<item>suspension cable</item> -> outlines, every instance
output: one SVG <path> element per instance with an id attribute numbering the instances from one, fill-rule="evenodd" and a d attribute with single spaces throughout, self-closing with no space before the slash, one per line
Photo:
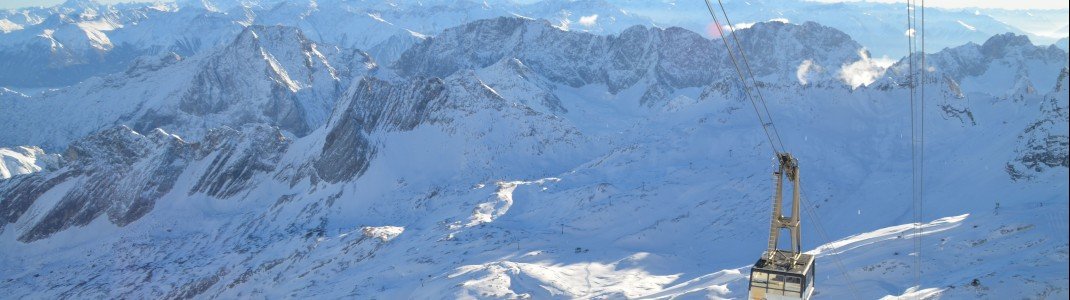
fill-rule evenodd
<path id="1" fill-rule="evenodd" d="M 925 150 L 925 119 L 926 95 L 925 90 L 927 83 L 927 75 L 928 69 L 926 65 L 925 36 L 925 0 L 921 0 L 921 27 L 920 34 L 921 38 L 920 67 L 920 91 L 919 108 L 920 114 L 918 118 L 919 124 L 919 150 L 918 154 L 919 158 L 918 183 L 918 203 L 917 207 L 918 223 L 918 234 L 914 235 L 917 242 L 918 248 L 915 256 L 919 265 L 916 281 L 918 288 L 921 289 L 921 284 L 923 269 L 922 253 L 923 247 L 921 229 L 921 223 L 924 222 L 924 206 Z"/>
<path id="2" fill-rule="evenodd" d="M 731 36 L 743 61 L 755 90 L 759 97 L 756 101 L 749 91 L 750 86 L 735 57 L 734 52 L 729 44 L 710 0 L 705 0 L 708 9 L 721 40 L 725 47 L 736 72 L 743 86 L 746 95 L 750 101 L 774 152 L 779 156 L 781 152 L 777 148 L 773 135 L 775 134 L 775 140 L 779 143 L 780 149 L 786 151 L 778 131 L 772 121 L 772 117 L 765 100 L 760 91 L 757 79 L 754 75 L 741 44 L 737 36 L 721 0 L 717 0 L 731 32 Z M 801 198 L 802 193 L 800 184 L 800 202 L 809 218 L 813 220 L 820 235 L 826 240 L 832 242 L 817 216 L 816 210 Z M 854 298 L 859 298 L 857 290 L 852 279 L 846 271 L 841 260 L 835 255 L 828 255 L 833 258 L 835 265 L 845 279 Z M 761 102 L 767 116 L 763 116 L 757 105 L 757 101 Z M 769 131 L 768 127 L 773 127 L 773 134 Z M 770 120 L 769 124 L 765 122 L 766 117 Z"/>
<path id="3" fill-rule="evenodd" d="M 752 80 L 759 101 L 761 102 L 773 131 L 775 138 L 779 144 L 779 148 L 784 152 L 788 152 L 781 139 L 765 100 L 760 88 L 758 88 L 758 82 L 756 77 L 753 73 L 752 69 L 747 58 L 744 54 L 742 46 L 735 32 L 735 27 L 730 20 L 721 0 L 718 0 L 719 5 L 724 16 L 727 24 L 731 30 L 729 31 L 739 51 L 749 76 Z"/>
<path id="4" fill-rule="evenodd" d="M 913 1 L 907 0 L 907 21 L 908 53 L 908 83 L 910 90 L 909 98 L 910 110 L 910 122 L 911 168 L 911 194 L 912 230 L 913 234 L 912 241 L 913 252 L 912 263 L 912 273 L 915 285 L 917 286 L 919 275 L 919 264 L 917 258 L 919 246 L 916 238 L 919 232 L 919 225 L 917 213 L 917 166 L 916 109 L 916 69 L 914 65 L 915 43 L 916 30 L 914 24 L 914 6 Z"/>
<path id="5" fill-rule="evenodd" d="M 717 16 L 709 0 L 705 0 L 710 14 L 714 21 L 714 24 L 728 53 L 730 61 L 731 61 L 738 76 L 743 86 L 744 92 L 750 102 L 756 114 L 773 151 L 778 157 L 781 152 L 777 147 L 772 136 L 769 131 L 768 127 L 774 126 L 771 122 L 767 125 L 764 118 L 760 112 L 755 99 L 750 92 L 750 86 L 747 82 L 735 57 L 734 52 L 729 45 L 727 40 L 724 36 L 724 34 Z M 739 53 L 743 56 L 743 51 Z M 757 85 L 754 89 L 758 90 Z"/>
<path id="6" fill-rule="evenodd" d="M 924 222 L 924 172 L 925 116 L 925 86 L 927 82 L 927 74 L 925 44 L 925 8 L 924 0 L 921 0 L 921 31 L 918 30 L 918 0 L 907 0 L 908 48 L 908 72 L 907 76 L 910 90 L 911 168 L 912 172 L 911 197 L 913 232 L 912 238 L 914 251 L 912 262 L 913 276 L 915 287 L 921 289 L 922 259 L 922 222 Z M 921 52 L 918 54 L 918 37 L 920 33 Z"/>
<path id="7" fill-rule="evenodd" d="M 800 186 L 800 200 L 804 213 L 806 213 L 808 219 L 814 220 L 814 224 L 817 231 L 821 238 L 829 242 L 833 241 L 828 235 L 821 222 L 818 221 L 816 208 L 814 207 L 802 197 L 801 184 Z M 837 255 L 831 253 L 827 255 L 833 258 L 834 265 L 844 278 L 853 297 L 853 299 L 862 299 L 859 295 L 854 283 L 854 281 L 846 270 L 842 262 Z"/>

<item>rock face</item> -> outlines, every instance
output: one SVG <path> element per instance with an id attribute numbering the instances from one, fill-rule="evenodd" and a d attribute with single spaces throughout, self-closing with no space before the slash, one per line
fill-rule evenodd
<path id="1" fill-rule="evenodd" d="M 1070 159 L 1068 159 L 1068 150 L 1070 150 L 1070 139 L 1067 134 L 1070 130 L 1070 110 L 1068 110 L 1068 93 L 1067 89 L 1070 84 L 1067 68 L 1065 68 L 1058 74 L 1058 83 L 1053 91 L 1047 94 L 1042 100 L 1040 118 L 1026 128 L 1018 137 L 1018 146 L 1015 150 L 1016 158 L 1007 164 L 1007 172 L 1014 180 L 1028 179 L 1033 177 L 1038 173 L 1057 168 L 1070 168 Z"/>
<path id="2" fill-rule="evenodd" d="M 249 181 L 257 174 L 268 174 L 273 172 L 290 142 L 277 128 L 273 128 L 263 125 L 251 125 L 244 127 L 241 131 L 225 127 L 211 130 L 197 150 L 197 159 L 211 162 L 191 190 L 190 194 L 201 193 L 218 198 L 229 198 L 247 189 L 256 183 Z"/>
<path id="3" fill-rule="evenodd" d="M 1007 33 L 994 36 L 980 45 L 972 43 L 935 53 L 928 58 L 930 65 L 944 73 L 956 75 L 956 80 L 963 77 L 982 76 L 989 68 L 998 67 L 992 62 L 1005 61 L 1021 62 L 1028 60 L 1036 60 L 1046 62 L 1056 66 L 1059 60 L 1066 61 L 1065 52 L 1053 47 L 1035 47 L 1026 36 Z"/>
<path id="4" fill-rule="evenodd" d="M 529 107 L 548 114 L 564 114 L 568 112 L 561 100 L 555 93 L 556 85 L 540 76 L 519 60 L 514 58 L 508 58 L 476 72 L 481 80 L 498 94 L 507 99 L 514 99 Z"/>
<path id="5" fill-rule="evenodd" d="M 1050 87 L 1056 84 L 1055 77 L 1050 74 L 1058 74 L 1067 63 L 1066 52 L 1056 47 L 1038 46 L 1031 43 L 1027 36 L 1010 33 L 993 36 L 981 45 L 971 43 L 956 47 L 944 49 L 926 56 L 926 65 L 930 68 L 928 77 L 954 85 L 959 89 L 967 87 L 971 90 L 988 93 L 997 96 L 1006 98 L 1016 94 L 1037 94 L 1037 87 Z M 909 62 L 905 58 L 888 69 L 893 76 L 904 78 Z"/>
<path id="6" fill-rule="evenodd" d="M 666 95 L 677 89 L 703 86 L 716 81 L 734 80 L 735 74 L 719 41 L 710 41 L 693 32 L 678 28 L 659 29 L 634 26 L 617 35 L 601 36 L 578 32 L 563 31 L 544 21 L 505 17 L 475 22 L 447 30 L 418 44 L 403 54 L 394 67 L 404 76 L 446 76 L 459 70 L 484 68 L 504 59 L 515 59 L 549 81 L 563 83 L 576 87 L 593 84 L 605 84 L 612 93 L 640 84 L 650 89 L 641 101 L 648 104 L 664 102 Z M 740 43 L 748 52 L 755 75 L 768 82 L 791 82 L 782 79 L 795 77 L 795 68 L 806 60 L 815 61 L 827 67 L 832 75 L 844 64 L 857 60 L 862 47 L 841 32 L 815 23 L 797 25 L 769 22 L 738 31 Z M 825 82 L 834 76 L 826 76 Z M 778 48 L 771 47 L 775 42 Z"/>
<path id="7" fill-rule="evenodd" d="M 71 227 L 86 225 L 105 214 L 113 225 L 124 226 L 142 217 L 153 209 L 158 199 L 171 192 L 176 182 L 190 164 L 196 161 L 212 159 L 191 192 L 202 192 L 212 196 L 226 196 L 235 194 L 255 184 L 248 179 L 255 174 L 270 172 L 287 142 L 276 129 L 261 125 L 247 128 L 240 132 L 229 128 L 213 130 L 210 138 L 203 143 L 189 143 L 158 128 L 145 136 L 122 125 L 106 130 L 72 144 L 64 154 L 65 163 L 58 171 L 32 174 L 0 182 L 0 196 L 6 200 L 2 202 L 4 214 L 0 222 L 0 231 L 6 224 L 17 222 L 35 202 L 48 201 L 45 192 L 58 199 L 55 205 L 33 220 L 26 220 L 28 228 L 19 235 L 19 241 L 30 242 L 44 238 Z"/>
<path id="8" fill-rule="evenodd" d="M 584 16 L 602 15 L 600 22 L 574 25 L 576 29 L 602 33 L 617 32 L 633 24 L 651 24 L 647 18 L 628 13 L 604 1 L 563 2 L 553 1 L 523 5 L 504 0 L 460 1 L 378 2 L 335 0 L 250 1 L 176 1 L 170 3 L 105 4 L 91 1 L 75 1 L 49 8 L 29 8 L 0 11 L 0 68 L 11 71 L 0 74 L 0 86 L 14 86 L 22 88 L 57 87 L 75 84 L 95 76 L 101 76 L 127 69 L 142 56 L 157 56 L 172 52 L 187 56 L 213 51 L 226 45 L 248 25 L 281 25 L 299 28 L 320 43 L 369 50 L 379 61 L 391 61 L 416 39 L 473 20 L 518 14 L 551 19 L 566 27 Z"/>
<path id="9" fill-rule="evenodd" d="M 382 80 L 371 78 L 363 78 L 348 91 L 340 104 L 341 113 L 329 125 L 330 129 L 323 144 L 320 156 L 315 165 L 319 176 L 329 182 L 337 182 L 347 180 L 360 175 L 366 170 L 376 151 L 368 136 L 377 131 L 406 131 L 411 130 L 421 123 L 430 121 L 431 112 L 441 108 L 449 96 L 441 79 L 434 78 L 396 86 Z"/>
<path id="10" fill-rule="evenodd" d="M 330 63 L 325 55 L 296 28 L 276 26 L 249 26 L 229 45 L 216 55 L 208 59 L 193 78 L 189 88 L 180 100 L 179 109 L 194 116 L 223 115 L 228 119 L 249 122 L 273 124 L 298 135 L 304 135 L 313 127 L 321 124 L 332 103 L 328 100 L 337 97 L 339 81 L 338 72 Z M 151 127 L 165 124 L 152 124 L 152 120 L 145 120 Z M 265 76 L 249 76 L 249 74 L 262 74 Z"/>
<path id="11" fill-rule="evenodd" d="M 248 27 L 225 48 L 193 58 L 184 58 L 175 53 L 139 59 L 127 71 L 88 81 L 66 89 L 45 93 L 36 97 L 0 96 L 0 102 L 13 116 L 0 120 L 0 125 L 10 129 L 0 132 L 0 145 L 34 144 L 51 151 L 62 150 L 72 141 L 97 131 L 119 125 L 128 125 L 134 130 L 147 132 L 157 128 L 167 128 L 170 132 L 197 139 L 207 134 L 207 129 L 223 126 L 238 127 L 248 124 L 265 124 L 276 126 L 296 136 L 303 136 L 324 123 L 341 91 L 353 78 L 376 73 L 379 67 L 368 54 L 359 50 L 319 45 L 308 40 L 300 30 L 290 27 L 253 25 Z M 47 134 L 43 132 L 62 132 L 62 134 Z"/>
<path id="12" fill-rule="evenodd" d="M 161 130 L 146 136 L 121 126 L 101 132 L 71 145 L 64 156 L 70 164 L 58 172 L 38 175 L 33 178 L 25 178 L 18 184 L 6 184 L 0 193 L 15 200 L 23 210 L 30 206 L 22 203 L 37 201 L 41 194 L 56 187 L 57 181 L 74 180 L 79 183 L 63 192 L 59 202 L 19 237 L 20 241 L 28 242 L 44 238 L 72 226 L 83 226 L 104 214 L 116 225 L 123 226 L 141 217 L 150 211 L 159 197 L 169 192 L 189 158 L 189 149 L 181 139 L 165 133 Z M 16 212 L 16 219 L 22 212 Z"/>

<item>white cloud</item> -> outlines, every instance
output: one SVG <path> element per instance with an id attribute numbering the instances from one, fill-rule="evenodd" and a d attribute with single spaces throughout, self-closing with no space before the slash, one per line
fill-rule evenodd
<path id="1" fill-rule="evenodd" d="M 582 16 L 579 20 L 579 24 L 580 24 L 587 27 L 591 27 L 595 25 L 597 21 L 598 17 L 597 13 L 592 15 L 588 16 Z"/>
<path id="2" fill-rule="evenodd" d="M 843 65 L 839 73 L 839 77 L 847 84 L 854 88 L 871 84 L 884 73 L 886 69 L 894 63 L 894 60 L 887 57 L 883 57 L 876 59 L 869 58 L 868 52 L 864 49 L 858 50 L 861 59 L 855 62 Z"/>
<path id="3" fill-rule="evenodd" d="M 757 23 L 753 22 L 744 22 L 742 23 L 735 23 L 734 29 L 732 26 L 724 25 L 722 27 L 725 31 L 740 30 L 750 28 Z M 790 20 L 783 18 L 774 18 L 767 21 L 770 22 L 778 22 L 788 24 L 790 24 Z"/>
<path id="4" fill-rule="evenodd" d="M 757 22 L 744 22 L 740 23 L 735 23 L 734 26 L 725 25 L 721 25 L 721 29 L 727 33 L 730 31 L 739 30 L 750 28 L 754 26 Z M 714 37 L 720 36 L 716 32 L 716 28 L 711 22 L 707 29 L 709 36 Z M 787 24 L 790 24 L 790 20 L 783 18 L 774 18 L 767 21 L 770 22 L 779 22 Z"/>
<path id="5" fill-rule="evenodd" d="M 797 80 L 803 85 L 808 84 L 809 80 L 809 73 L 818 73 L 822 71 L 822 66 L 816 65 L 812 60 L 808 59 L 802 62 L 798 67 L 796 73 Z"/>
<path id="6" fill-rule="evenodd" d="M 735 29 L 737 30 L 746 29 L 751 27 L 756 23 L 752 22 L 745 22 L 743 23 L 736 23 L 735 25 Z M 734 29 L 726 25 L 723 27 L 727 30 L 731 30 Z"/>

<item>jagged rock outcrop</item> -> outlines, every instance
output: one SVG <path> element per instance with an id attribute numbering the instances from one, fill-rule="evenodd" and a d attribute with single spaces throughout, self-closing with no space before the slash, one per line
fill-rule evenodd
<path id="1" fill-rule="evenodd" d="M 445 31 L 416 45 L 404 53 L 394 66 L 400 74 L 410 76 L 447 76 L 460 70 L 484 68 L 504 59 L 515 58 L 547 80 L 576 87 L 592 84 L 604 84 L 614 93 L 641 83 L 650 89 L 640 101 L 647 104 L 662 102 L 676 89 L 705 86 L 715 81 L 734 80 L 735 74 L 719 41 L 711 41 L 693 32 L 676 27 L 664 29 L 634 26 L 617 35 L 603 36 L 561 30 L 544 21 L 502 17 L 474 22 Z M 857 60 L 862 47 L 840 31 L 813 23 L 798 25 L 767 21 L 738 31 L 740 43 L 748 53 L 751 67 L 757 77 L 768 82 L 782 82 L 784 78 L 795 78 L 795 68 L 808 59 L 828 67 L 832 75 L 841 65 Z M 835 77 L 825 76 L 826 81 Z"/>
<path id="2" fill-rule="evenodd" d="M 1018 137 L 1018 146 L 1015 150 L 1015 158 L 1006 165 L 1006 172 L 1015 180 L 1019 180 L 1032 178 L 1034 174 L 1055 168 L 1070 168 L 1070 159 L 1067 154 L 1070 149 L 1070 111 L 1068 111 L 1068 98 L 1070 94 L 1067 89 L 1070 85 L 1070 74 L 1066 67 L 1058 74 L 1058 83 L 1053 91 L 1047 94 L 1042 100 L 1040 117 L 1026 128 Z"/>
<path id="3" fill-rule="evenodd" d="M 929 54 L 925 56 L 929 81 L 925 84 L 950 84 L 960 91 L 964 86 L 974 91 L 984 92 L 997 97 L 1010 98 L 1047 90 L 1055 86 L 1056 82 L 1052 74 L 1056 74 L 1069 62 L 1066 52 L 1056 47 L 1034 45 L 1027 36 L 1007 33 L 991 37 L 981 45 L 971 43 Z M 910 61 L 904 58 L 889 68 L 889 75 L 905 82 Z"/>
<path id="4" fill-rule="evenodd" d="M 484 83 L 502 97 L 515 100 L 541 112 L 551 114 L 561 114 L 569 112 L 555 93 L 556 85 L 540 76 L 518 59 L 512 58 L 505 58 L 491 66 L 475 71 Z"/>
<path id="5" fill-rule="evenodd" d="M 553 115 L 555 109 L 564 110 L 554 102 L 537 102 L 525 97 L 506 97 L 494 89 L 495 81 L 501 83 L 509 80 L 491 76 L 486 82 L 480 76 L 489 74 L 466 70 L 444 78 L 417 78 L 400 82 L 392 82 L 370 77 L 359 80 L 344 94 L 325 129 L 319 155 L 313 159 L 314 177 L 332 183 L 347 181 L 360 177 L 370 166 L 380 151 L 379 139 L 388 133 L 411 131 L 424 126 L 448 136 L 460 145 L 473 145 L 463 151 L 467 153 L 486 153 L 480 160 L 494 161 L 506 157 L 539 157 L 552 160 L 557 153 L 546 153 L 565 147 L 585 147 L 588 141 L 567 121 Z M 484 142 L 490 134 L 517 139 L 516 143 L 508 145 L 491 145 Z M 540 90 L 527 90 L 523 88 L 538 87 L 538 83 L 526 83 L 507 87 L 512 89 L 510 96 L 528 91 L 536 96 Z M 428 149 L 446 150 L 456 145 L 436 145 Z M 484 170 L 484 166 L 473 163 L 469 165 L 456 166 Z M 513 62 L 503 61 L 517 67 Z"/>
<path id="6" fill-rule="evenodd" d="M 181 97 L 179 107 L 182 111 L 197 116 L 216 114 L 229 115 L 229 119 L 250 122 L 263 121 L 303 136 L 313 127 L 320 123 L 329 107 L 329 99 L 336 97 L 338 89 L 337 71 L 332 67 L 325 56 L 297 28 L 276 26 L 250 26 L 229 46 L 208 60 L 194 77 L 187 92 Z M 266 76 L 248 76 L 248 74 L 263 74 Z"/>
<path id="7" fill-rule="evenodd" d="M 440 107 L 448 96 L 444 94 L 446 89 L 442 81 L 436 78 L 405 85 L 396 86 L 381 80 L 372 78 L 363 78 L 347 92 L 341 105 L 341 113 L 336 113 L 337 118 L 332 121 L 319 157 L 315 164 L 319 176 L 329 182 L 337 182 L 350 179 L 363 173 L 367 168 L 376 151 L 368 136 L 377 130 L 410 130 L 428 119 L 430 112 Z"/>
<path id="8" fill-rule="evenodd" d="M 105 130 L 72 144 L 63 155 L 64 164 L 54 171 L 39 172 L 0 182 L 0 212 L 0 232 L 9 224 L 18 222 L 26 229 L 19 232 L 19 241 L 30 242 L 44 238 L 71 227 L 84 226 L 104 215 L 115 225 L 124 226 L 139 219 L 151 211 L 158 200 L 172 191 L 177 180 L 194 162 L 211 160 L 190 193 L 202 192 L 210 196 L 224 197 L 235 194 L 257 183 L 249 181 L 252 176 L 269 172 L 289 142 L 276 128 L 260 125 L 243 128 L 241 132 L 227 128 L 213 130 L 205 142 L 191 143 L 158 128 L 145 136 L 123 125 Z M 26 214 L 34 202 L 51 201 L 49 197 L 56 197 L 54 206 L 41 207 L 47 210 Z"/>
<path id="9" fill-rule="evenodd" d="M 189 158 L 189 149 L 186 143 L 179 138 L 159 130 L 147 136 L 136 132 L 123 125 L 96 134 L 71 145 L 63 156 L 70 164 L 56 172 L 34 174 L 34 178 L 26 178 L 14 184 L 5 183 L 0 193 L 23 209 L 28 208 L 27 202 L 39 201 L 40 194 L 56 187 L 51 184 L 76 179 L 76 184 L 63 191 L 57 204 L 19 235 L 19 240 L 28 242 L 44 238 L 70 227 L 86 225 L 105 213 L 112 223 L 122 226 L 134 221 L 150 211 L 158 198 L 169 192 Z M 14 222 L 22 212 L 15 211 L 7 222 Z M 28 186 L 24 182 L 35 183 Z"/>
<path id="10" fill-rule="evenodd" d="M 228 198 L 247 189 L 256 183 L 249 181 L 256 175 L 274 172 L 277 164 L 291 141 L 284 136 L 278 129 L 263 125 L 248 125 L 240 131 L 227 127 L 210 130 L 208 134 L 198 147 L 196 155 L 198 160 L 205 160 L 210 157 L 210 162 L 205 171 L 196 182 L 189 194 L 200 193 L 219 198 Z"/>
<path id="11" fill-rule="evenodd" d="M 32 97 L 0 96 L 1 105 L 13 116 L 0 119 L 0 125 L 10 129 L 0 132 L 0 145 L 36 145 L 48 150 L 57 151 L 63 149 L 72 141 L 106 128 L 125 124 L 138 131 L 150 131 L 156 128 L 165 128 L 182 136 L 198 139 L 207 134 L 207 129 L 223 126 L 240 127 L 244 125 L 260 123 L 278 127 L 297 136 L 302 136 L 325 123 L 337 97 L 352 78 L 377 73 L 380 66 L 366 53 L 359 50 L 320 45 L 307 39 L 301 31 L 293 27 L 252 25 L 248 27 L 225 48 L 193 58 L 185 58 L 174 53 L 156 57 L 142 57 L 125 72 L 90 80 L 66 89 L 51 91 Z"/>

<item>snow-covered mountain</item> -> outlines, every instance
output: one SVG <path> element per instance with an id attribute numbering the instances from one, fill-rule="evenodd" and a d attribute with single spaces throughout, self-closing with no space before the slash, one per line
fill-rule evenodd
<path id="1" fill-rule="evenodd" d="M 743 298 L 748 267 L 767 243 L 771 152 L 720 43 L 686 29 L 631 26 L 618 33 L 564 29 L 560 21 L 513 16 L 475 20 L 394 44 L 396 60 L 383 63 L 343 40 L 321 40 L 317 27 L 248 25 L 218 48 L 198 54 L 165 53 L 138 60 L 124 71 L 36 95 L 0 90 L 0 147 L 9 147 L 3 166 L 17 174 L 0 182 L 0 289 L 13 297 L 78 298 Z M 914 287 L 910 186 L 910 123 L 906 61 L 879 63 L 850 34 L 816 23 L 760 22 L 737 31 L 787 148 L 800 158 L 808 210 L 804 218 L 804 246 L 819 258 L 818 298 L 937 295 L 948 298 L 1067 297 L 1067 181 L 1067 53 L 1056 47 L 1035 45 L 1022 35 L 1008 34 L 927 54 L 926 205 L 921 244 L 922 286 Z M 294 3 L 200 1 L 205 12 L 255 10 Z M 382 3 L 380 18 L 388 19 L 390 3 Z"/>
<path id="2" fill-rule="evenodd" d="M 46 155 L 42 149 L 38 147 L 15 147 L 13 148 L 0 148 L 0 179 L 6 179 L 13 176 L 32 173 L 52 168 L 59 165 L 60 159 L 57 154 Z"/>
<path id="3" fill-rule="evenodd" d="M 142 133 L 160 127 L 186 138 L 199 138 L 209 129 L 222 125 L 237 126 L 249 123 L 265 123 L 278 126 L 291 135 L 302 136 L 324 124 L 339 93 L 353 78 L 380 73 L 378 64 L 366 53 L 335 46 L 321 46 L 307 39 L 300 30 L 290 27 L 250 25 L 225 48 L 187 60 L 173 53 L 156 58 L 139 60 L 127 71 L 30 98 L 20 96 L 0 101 L 6 110 L 17 116 L 0 122 L 10 130 L 0 133 L 4 145 L 37 145 L 57 152 L 76 138 L 116 125 L 127 125 Z M 404 52 L 393 69 L 403 76 L 448 76 L 462 69 L 474 70 L 513 60 L 535 76 L 527 76 L 540 92 L 551 96 L 553 86 L 538 82 L 540 78 L 574 87 L 603 83 L 613 95 L 628 89 L 642 91 L 641 103 L 652 106 L 670 101 L 690 89 L 701 89 L 716 80 L 727 88 L 734 75 L 726 56 L 717 56 L 718 45 L 692 32 L 677 28 L 663 29 L 634 27 L 618 35 L 600 36 L 587 33 L 560 30 L 548 22 L 506 17 L 472 22 L 427 39 Z M 845 85 L 837 76 L 842 65 L 864 60 L 864 49 L 841 32 L 811 22 L 800 26 L 774 22 L 760 24 L 740 32 L 742 45 L 762 49 L 767 41 L 783 41 L 776 53 L 756 52 L 771 58 L 752 61 L 755 73 L 765 82 L 791 84 L 800 80 L 810 84 Z M 488 76 L 487 82 L 492 86 L 507 77 Z M 820 45 L 800 42 L 814 38 L 824 41 Z M 802 75 L 795 69 L 805 63 L 809 69 Z M 394 78 L 389 69 L 382 76 Z M 577 52 L 583 46 L 590 50 Z"/>
<path id="4" fill-rule="evenodd" d="M 189 56 L 223 47 L 246 26 L 253 24 L 299 27 L 314 42 L 366 50 L 379 62 L 391 63 L 408 47 L 445 29 L 476 20 L 504 16 L 520 16 L 548 20 L 560 29 L 613 35 L 635 25 L 684 28 L 710 36 L 714 31 L 702 2 L 607 0 L 558 1 L 554 0 L 516 2 L 509 0 L 465 1 L 384 1 L 329 0 L 265 1 L 198 0 L 107 5 L 88 0 L 72 0 L 50 8 L 29 8 L 0 11 L 0 66 L 14 71 L 0 75 L 0 86 L 30 89 L 68 86 L 91 77 L 123 71 L 140 56 L 157 56 L 171 52 Z M 907 47 L 901 42 L 903 22 L 899 17 L 905 9 L 902 5 L 875 3 L 850 3 L 830 4 L 807 1 L 725 1 L 739 29 L 770 20 L 800 23 L 812 21 L 843 31 L 864 45 L 877 57 L 905 55 Z M 1066 35 L 1065 12 L 1044 10 L 1015 11 L 982 9 L 974 10 L 955 10 L 932 8 L 927 11 L 927 44 L 935 50 L 971 42 L 980 43 L 993 35 L 1008 32 L 1026 34 L 1042 43 L 1051 43 Z"/>
<path id="5" fill-rule="evenodd" d="M 157 56 L 172 52 L 188 56 L 217 49 L 226 45 L 247 26 L 254 24 L 273 26 L 282 25 L 300 28 L 312 41 L 352 48 L 367 49 L 376 59 L 390 62 L 403 50 L 427 35 L 470 21 L 491 17 L 521 15 L 554 20 L 567 29 L 572 21 L 578 23 L 572 30 L 613 33 L 635 24 L 649 24 L 647 19 L 618 12 L 602 15 L 602 21 L 596 22 L 597 14 L 577 15 L 584 12 L 612 8 L 603 1 L 544 3 L 523 6 L 507 1 L 406 1 L 376 2 L 341 0 L 262 1 L 180 1 L 169 3 L 104 5 L 90 0 L 71 0 L 55 7 L 19 9 L 0 12 L 0 67 L 13 71 L 0 74 L 0 85 L 30 88 L 67 86 L 92 77 L 123 71 L 140 56 Z M 589 21 L 581 22 L 582 17 L 588 17 Z"/>
<path id="6" fill-rule="evenodd" d="M 394 66 L 400 74 L 408 76 L 446 76 L 458 70 L 483 68 L 505 59 L 515 59 L 546 79 L 575 87 L 598 84 L 605 85 L 613 95 L 636 86 L 645 92 L 639 102 L 650 105 L 667 102 L 681 89 L 706 87 L 711 81 L 732 82 L 735 73 L 717 41 L 710 41 L 693 32 L 678 28 L 659 29 L 634 26 L 617 35 L 603 36 L 563 31 L 546 22 L 511 18 L 498 18 L 479 21 L 445 31 L 416 45 L 403 54 Z M 815 23 L 807 23 L 800 26 L 771 21 L 740 31 L 742 46 L 758 50 L 752 55 L 763 58 L 752 61 L 754 74 L 765 82 L 793 84 L 798 76 L 798 65 L 810 64 L 813 72 L 827 75 L 820 79 L 816 76 L 810 81 L 834 84 L 842 82 L 826 74 L 837 74 L 843 65 L 863 59 L 865 49 L 843 33 Z M 768 48 L 770 43 L 776 43 L 777 48 Z M 820 43 L 805 43 L 816 39 Z"/>
<path id="7" fill-rule="evenodd" d="M 6 20 L 18 19 L 18 28 L 0 35 L 0 63 L 5 71 L 0 77 L 0 86 L 57 87 L 74 84 L 93 76 L 123 71 L 141 55 L 160 55 L 170 52 L 188 55 L 219 46 L 230 40 L 241 28 L 227 15 L 189 8 L 180 9 L 174 5 L 160 4 L 147 5 L 143 4 L 103 5 L 90 1 L 72 0 L 58 6 L 46 9 L 30 9 L 4 12 Z"/>
<path id="8" fill-rule="evenodd" d="M 727 0 L 723 2 L 732 22 L 738 27 L 745 27 L 755 23 L 773 20 L 784 20 L 797 23 L 812 21 L 843 31 L 864 45 L 878 57 L 888 56 L 899 57 L 907 54 L 908 50 L 905 40 L 906 6 L 902 3 L 889 3 L 881 1 L 846 1 L 835 3 L 827 1 L 792 0 Z M 947 47 L 952 47 L 971 42 L 980 43 L 995 34 L 1010 33 L 1026 35 L 1041 44 L 1048 44 L 1070 34 L 1066 29 L 1070 22 L 1066 18 L 1067 10 L 1058 10 L 950 9 L 927 7 L 925 11 L 926 43 L 932 52 Z M 711 35 L 715 34 L 710 17 L 703 1 L 668 1 L 612 0 L 616 6 L 636 14 L 650 17 L 656 23 L 665 26 L 678 26 Z"/>
<path id="9" fill-rule="evenodd" d="M 117 125 L 127 125 L 140 132 L 148 132 L 157 127 L 166 128 L 185 137 L 201 137 L 209 129 L 224 125 L 239 127 L 244 124 L 261 123 L 277 126 L 293 135 L 302 136 L 325 123 L 335 100 L 352 78 L 376 72 L 379 67 L 367 54 L 358 50 L 317 44 L 307 39 L 298 28 L 256 25 L 248 27 L 227 46 L 209 54 L 186 59 L 174 53 L 138 60 L 127 71 L 89 80 L 68 88 L 46 92 L 39 96 L 0 98 L 4 110 L 19 117 L 6 118 L 0 122 L 7 129 L 0 134 L 4 144 L 20 145 L 25 144 L 39 145 L 48 149 L 61 149 L 76 138 Z"/>

